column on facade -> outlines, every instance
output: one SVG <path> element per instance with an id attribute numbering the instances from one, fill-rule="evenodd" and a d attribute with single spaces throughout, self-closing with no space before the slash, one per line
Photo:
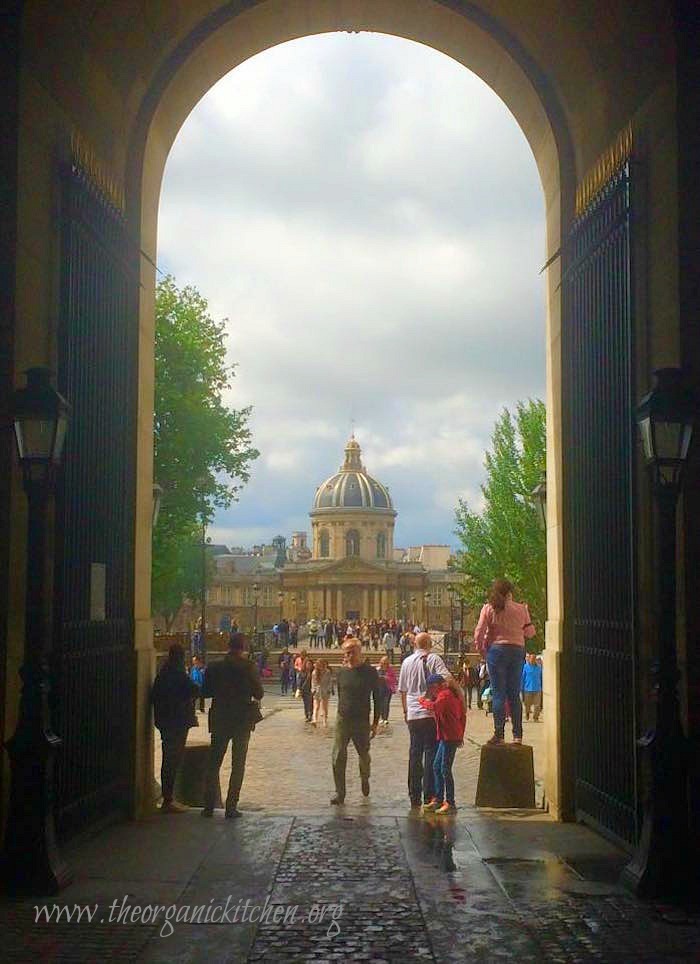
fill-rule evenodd
<path id="1" fill-rule="evenodd" d="M 369 588 L 364 586 L 362 593 L 362 609 L 361 618 L 365 619 L 369 618 L 370 614 L 369 601 Z"/>
<path id="2" fill-rule="evenodd" d="M 374 591 L 373 614 L 374 618 L 381 618 L 381 591 L 379 587 L 375 587 Z"/>
<path id="3" fill-rule="evenodd" d="M 386 610 L 386 589 L 381 586 L 379 596 L 379 611 L 380 617 L 384 617 Z"/>
<path id="4" fill-rule="evenodd" d="M 336 618 L 341 621 L 344 617 L 343 606 L 343 595 L 342 588 L 338 587 L 336 590 Z"/>

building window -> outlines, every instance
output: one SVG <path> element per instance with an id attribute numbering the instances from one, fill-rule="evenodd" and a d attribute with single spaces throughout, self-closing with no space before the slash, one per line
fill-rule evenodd
<path id="1" fill-rule="evenodd" d="M 265 607 L 271 607 L 273 604 L 273 584 L 264 584 L 261 588 L 261 605 Z"/>
<path id="2" fill-rule="evenodd" d="M 349 530 L 346 535 L 346 556 L 360 556 L 360 537 L 357 530 Z"/>
<path id="3" fill-rule="evenodd" d="M 377 540 L 376 553 L 378 559 L 384 559 L 386 556 L 386 535 L 380 532 L 377 536 Z"/>
<path id="4" fill-rule="evenodd" d="M 329 534 L 327 530 L 323 530 L 320 535 L 320 556 L 323 558 L 328 558 L 330 555 L 330 538 Z"/>
<path id="5" fill-rule="evenodd" d="M 445 587 L 441 585 L 432 585 L 430 588 L 430 605 L 434 607 L 443 607 L 446 603 Z"/>

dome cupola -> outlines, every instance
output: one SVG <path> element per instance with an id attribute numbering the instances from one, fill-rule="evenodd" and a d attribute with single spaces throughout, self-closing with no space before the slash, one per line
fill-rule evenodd
<path id="1" fill-rule="evenodd" d="M 317 489 L 312 509 L 356 509 L 393 511 L 391 499 L 387 488 L 367 473 L 361 459 L 361 448 L 353 434 L 346 444 L 344 461 L 338 472 L 323 482 Z"/>

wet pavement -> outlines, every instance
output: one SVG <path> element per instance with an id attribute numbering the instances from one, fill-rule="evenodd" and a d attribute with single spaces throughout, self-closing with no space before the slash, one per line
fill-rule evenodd
<path id="1" fill-rule="evenodd" d="M 681 910 L 637 901 L 616 885 L 627 856 L 584 826 L 556 824 L 544 811 L 479 811 L 472 806 L 479 735 L 487 739 L 491 723 L 472 714 L 468 743 L 456 767 L 459 812 L 453 817 L 422 815 L 406 808 L 406 731 L 398 719 L 373 744 L 372 793 L 368 801 L 360 796 L 354 751 L 349 756 L 348 802 L 342 808 L 330 808 L 330 731 L 314 732 L 304 724 L 299 704 L 269 698 L 267 716 L 253 737 L 239 820 L 202 819 L 198 811 L 168 816 L 156 814 L 138 823 L 115 826 L 66 850 L 76 880 L 57 900 L 0 902 L 2 960 L 191 962 L 416 961 L 447 962 L 649 962 L 700 961 L 700 917 Z M 76 907 L 93 909 L 93 922 L 76 920 Z"/>

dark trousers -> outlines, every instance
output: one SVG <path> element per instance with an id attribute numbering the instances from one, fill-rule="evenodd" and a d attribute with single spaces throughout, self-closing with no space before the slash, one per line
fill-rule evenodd
<path id="1" fill-rule="evenodd" d="M 170 803 L 173 799 L 174 785 L 178 769 L 183 759 L 188 731 L 188 727 L 176 727 L 172 728 L 161 729 L 162 749 L 161 784 L 164 803 Z"/>
<path id="2" fill-rule="evenodd" d="M 370 725 L 368 719 L 354 720 L 337 717 L 336 721 L 332 757 L 333 776 L 337 795 L 342 801 L 346 796 L 346 784 L 347 748 L 351 740 L 359 756 L 359 767 L 361 778 L 369 780 L 370 772 Z"/>
<path id="3" fill-rule="evenodd" d="M 213 809 L 215 805 L 217 796 L 216 790 L 219 780 L 219 772 L 230 741 L 232 745 L 231 766 L 231 773 L 225 807 L 227 811 L 234 810 L 237 806 L 243 780 L 249 740 L 250 736 L 250 728 L 246 723 L 220 732 L 212 733 L 207 769 L 205 791 L 205 809 Z"/>
<path id="4" fill-rule="evenodd" d="M 408 780 L 409 796 L 412 804 L 419 804 L 422 798 L 423 802 L 427 802 L 435 795 L 433 767 L 437 741 L 435 718 L 427 717 L 409 721 L 408 725 L 410 737 Z"/>
<path id="5" fill-rule="evenodd" d="M 520 698 L 520 690 L 525 651 L 523 646 L 497 643 L 489 648 L 486 656 L 491 686 L 495 735 L 503 739 L 506 713 L 506 700 L 511 704 L 513 738 L 522 738 L 522 704 Z"/>
<path id="6" fill-rule="evenodd" d="M 387 687 L 384 693 L 382 711 L 382 719 L 387 720 L 389 719 L 389 715 L 391 699 L 393 694 Z"/>
<path id="7" fill-rule="evenodd" d="M 304 707 L 305 717 L 306 720 L 311 720 L 313 716 L 313 698 L 311 690 L 307 688 L 302 688 L 302 698 Z"/>
<path id="8" fill-rule="evenodd" d="M 480 690 L 478 684 L 467 682 L 469 683 L 465 683 L 464 690 L 467 700 L 468 708 L 471 709 L 472 705 L 472 697 L 473 691 L 476 691 L 477 697 L 477 704 L 481 709 Z"/>

